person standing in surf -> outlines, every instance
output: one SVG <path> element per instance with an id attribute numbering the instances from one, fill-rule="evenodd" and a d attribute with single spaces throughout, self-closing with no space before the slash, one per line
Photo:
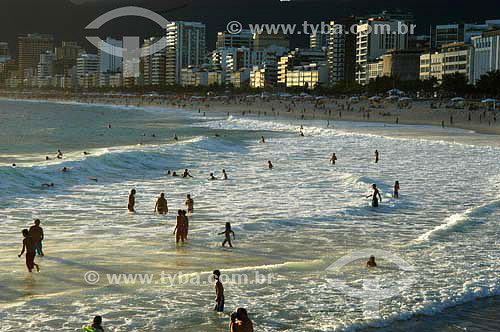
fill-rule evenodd
<path id="1" fill-rule="evenodd" d="M 29 272 L 31 273 L 34 267 L 36 267 L 38 273 L 40 271 L 39 267 L 34 261 L 36 253 L 35 250 L 35 244 L 33 239 L 29 233 L 28 229 L 23 229 L 22 232 L 23 238 L 24 236 L 22 250 L 18 257 L 21 257 L 24 253 L 26 250 L 25 260 L 26 258 L 26 265 L 28 269 Z"/>
<path id="2" fill-rule="evenodd" d="M 228 244 L 230 248 L 233 248 L 231 241 L 231 233 L 233 237 L 233 241 L 235 239 L 235 235 L 231 228 L 231 225 L 228 221 L 225 226 L 225 231 L 217 234 L 220 235 L 225 235 L 225 238 L 222 244 L 222 247 L 225 247 L 226 243 Z"/>
<path id="3" fill-rule="evenodd" d="M 378 150 L 375 150 L 375 163 L 378 163 L 379 159 L 379 154 Z"/>
<path id="4" fill-rule="evenodd" d="M 273 165 L 270 160 L 269 162 L 268 160 L 268 167 L 269 169 L 273 169 Z"/>
<path id="5" fill-rule="evenodd" d="M 372 207 L 378 207 L 379 205 L 379 201 L 382 202 L 381 194 L 380 193 L 375 183 L 372 186 L 373 192 L 372 194 L 367 196 L 367 198 L 372 197 Z"/>
<path id="6" fill-rule="evenodd" d="M 395 198 L 399 198 L 399 190 L 400 188 L 399 181 L 395 181 L 393 193 L 393 197 Z"/>
<path id="7" fill-rule="evenodd" d="M 29 228 L 29 233 L 33 240 L 34 244 L 35 253 L 38 253 L 39 256 L 43 257 L 44 255 L 42 248 L 42 241 L 44 238 L 44 234 L 43 229 L 40 225 L 40 220 L 35 218 L 34 225 Z"/>
<path id="8" fill-rule="evenodd" d="M 167 214 L 168 212 L 168 205 L 167 201 L 164 196 L 164 193 L 161 193 L 159 198 L 157 199 L 154 212 L 156 213 L 157 212 L 160 214 Z"/>
<path id="9" fill-rule="evenodd" d="M 333 153 L 331 158 L 330 160 L 332 164 L 333 165 L 337 164 L 336 163 L 337 158 L 335 153 Z"/>
<path id="10" fill-rule="evenodd" d="M 216 312 L 223 312 L 224 310 L 224 288 L 220 280 L 220 278 L 221 274 L 219 270 L 214 270 L 213 273 L 213 277 L 215 281 L 215 287 L 214 285 L 215 293 L 215 304 L 216 302 L 214 309 Z"/>
<path id="11" fill-rule="evenodd" d="M 176 218 L 176 225 L 174 229 L 173 233 L 176 237 L 176 244 L 178 244 L 181 240 L 184 244 L 184 233 L 185 221 L 184 217 L 183 212 L 182 210 L 178 210 L 178 214 Z"/>
<path id="12" fill-rule="evenodd" d="M 188 213 L 192 214 L 194 210 L 194 200 L 192 199 L 190 194 L 187 194 L 186 198 L 185 205 L 187 208 Z"/>
<path id="13" fill-rule="evenodd" d="M 130 192 L 128 199 L 128 211 L 132 213 L 135 213 L 135 198 L 136 190 L 134 189 L 133 188 Z"/>

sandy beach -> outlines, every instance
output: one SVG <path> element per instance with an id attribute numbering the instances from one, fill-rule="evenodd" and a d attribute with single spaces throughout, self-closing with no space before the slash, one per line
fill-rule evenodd
<path id="1" fill-rule="evenodd" d="M 249 96 L 245 95 L 233 96 L 209 96 L 205 97 L 182 95 L 136 95 L 38 93 L 33 93 L 5 91 L 0 91 L 0 98 L 27 100 L 42 100 L 62 102 L 75 102 L 93 104 L 102 104 L 123 105 L 145 107 L 164 107 L 209 113 L 214 112 L 222 112 L 231 114 L 276 117 L 310 120 L 358 121 L 396 124 L 442 126 L 470 130 L 484 134 L 500 134 L 500 122 L 495 113 L 486 110 L 479 101 L 467 101 L 463 109 L 447 108 L 448 99 L 438 100 L 416 100 L 403 107 L 396 102 L 391 102 L 384 99 L 380 102 L 371 102 L 365 97 L 356 102 L 351 102 L 349 98 L 328 98 L 320 99 L 313 97 L 281 97 L 271 96 L 263 98 L 257 95 Z M 469 105 L 475 105 L 477 109 L 468 111 Z"/>

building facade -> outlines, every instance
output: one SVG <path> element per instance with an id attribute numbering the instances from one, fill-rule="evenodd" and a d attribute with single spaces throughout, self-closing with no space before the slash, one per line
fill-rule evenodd
<path id="1" fill-rule="evenodd" d="M 18 58 L 19 72 L 21 76 L 25 75 L 26 71 L 35 70 L 39 62 L 40 58 L 40 54 L 46 51 L 53 51 L 54 47 L 54 39 L 52 35 L 44 34 L 40 34 L 35 33 L 22 36 L 18 37 Z"/>
<path id="2" fill-rule="evenodd" d="M 399 31 L 400 25 L 405 22 L 399 21 L 386 20 L 375 18 L 360 21 L 357 27 L 356 58 L 356 82 L 360 84 L 366 84 L 368 81 L 367 64 L 391 50 L 397 50 L 406 49 L 408 44 L 408 31 L 405 33 Z"/>
<path id="3" fill-rule="evenodd" d="M 181 69 L 190 66 L 200 67 L 205 62 L 206 52 L 206 29 L 205 24 L 197 22 L 190 22 L 178 21 L 176 22 L 171 22 L 167 25 L 166 32 L 167 39 L 166 52 L 166 67 L 165 76 L 167 85 L 171 85 L 180 84 L 180 75 Z"/>
<path id="4" fill-rule="evenodd" d="M 356 33 L 344 33 L 348 31 L 351 32 L 354 28 L 357 22 L 355 17 L 347 17 L 335 21 L 331 21 L 330 26 L 330 38 L 327 55 L 328 59 L 329 77 L 330 84 L 335 84 L 341 82 L 354 82 L 355 78 L 356 60 Z"/>
<path id="5" fill-rule="evenodd" d="M 475 85 L 481 76 L 489 72 L 500 70 L 500 29 L 490 31 L 485 32 L 480 36 L 472 37 L 472 46 L 470 55 L 471 57 L 470 73 L 471 81 Z"/>

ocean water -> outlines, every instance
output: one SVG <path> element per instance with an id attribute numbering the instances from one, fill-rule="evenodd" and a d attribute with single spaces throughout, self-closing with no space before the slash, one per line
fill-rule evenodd
<path id="1" fill-rule="evenodd" d="M 301 121 L 266 117 L 242 117 L 214 114 L 206 118 L 195 112 L 154 108 L 9 101 L 0 101 L 0 304 L 0 331 L 56 330 L 77 331 L 96 314 L 103 315 L 106 331 L 227 331 L 228 315 L 213 313 L 213 286 L 209 278 L 211 270 L 220 269 L 228 279 L 225 283 L 226 312 L 245 306 L 259 331 L 499 331 L 500 262 L 499 257 L 500 171 L 498 138 L 455 129 L 330 121 L 333 128 L 320 121 Z M 22 239 L 20 231 L 30 225 L 34 218 L 41 218 L 46 236 L 43 247 L 47 257 L 36 259 L 42 272 L 27 274 L 23 259 L 17 257 Z M 195 213 L 190 219 L 189 242 L 177 247 L 172 233 L 177 209 L 182 208 L 187 192 L 195 199 Z M 146 274 L 154 276 L 151 282 L 109 284 L 107 275 Z M 155 198 L 165 191 L 171 212 L 166 216 L 153 215 Z M 225 222 L 231 222 L 235 234 L 234 249 L 220 248 Z M 367 197 L 374 182 L 384 195 L 380 208 L 373 209 Z M 137 214 L 129 214 L 126 209 L 128 190 L 136 188 Z M 187 167 L 194 177 L 188 180 L 166 176 L 167 170 L 180 172 Z M 207 181 L 210 171 L 220 178 L 222 168 L 228 172 L 229 181 Z M 379 268 L 367 269 L 364 264 L 371 253 L 376 254 Z M 84 279 L 89 270 L 99 273 L 101 280 L 91 285 Z M 395 179 L 401 183 L 400 199 L 391 198 L 391 189 Z M 64 159 L 44 161 L 46 155 L 53 157 L 58 148 L 65 152 Z M 381 161 L 374 165 L 373 150 L 379 149 Z M 171 282 L 160 279 L 160 274 L 178 276 Z M 332 152 L 338 156 L 337 166 L 328 163 Z M 235 275 L 247 275 L 248 282 L 234 280 Z M 299 137 L 298 128 L 303 124 L 306 137 Z M 273 161 L 274 170 L 267 169 L 267 160 Z M 267 144 L 258 143 L 261 135 L 266 136 Z M 54 183 L 55 187 L 43 188 L 42 183 Z"/>

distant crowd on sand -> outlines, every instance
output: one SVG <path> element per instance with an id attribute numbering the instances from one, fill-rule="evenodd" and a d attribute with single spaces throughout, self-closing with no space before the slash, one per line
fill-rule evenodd
<path id="1" fill-rule="evenodd" d="M 30 273 L 35 268 L 40 271 L 39 266 L 34 262 L 36 254 L 43 258 L 42 242 L 44 239 L 44 232 L 40 224 L 40 220 L 36 219 L 30 229 L 22 229 L 23 241 L 23 246 L 19 258 L 26 252 L 26 265 Z M 176 223 L 173 233 L 175 237 L 176 244 L 188 242 L 189 224 L 188 214 L 193 216 L 195 201 L 188 193 L 184 203 L 186 210 L 182 209 L 177 210 Z M 230 315 L 230 332 L 254 332 L 253 324 L 249 317 L 246 309 L 242 308 L 238 308 L 235 312 Z M 221 281 L 221 272 L 218 270 L 214 270 L 212 275 L 214 282 L 215 297 L 214 300 L 215 304 L 214 309 L 217 312 L 224 312 L 224 288 Z M 163 215 L 168 214 L 169 210 L 168 203 L 164 193 L 161 192 L 154 205 L 154 212 Z M 222 246 L 226 246 L 233 247 L 231 240 L 235 240 L 235 234 L 231 227 L 231 223 L 226 222 L 224 231 L 216 235 L 224 235 Z M 91 324 L 87 325 L 83 328 L 85 332 L 95 332 L 104 331 L 102 324 L 102 316 L 96 316 Z M 372 193 L 366 197 L 372 199 L 371 207 L 377 208 L 382 200 L 382 196 L 376 184 L 371 187 Z M 133 189 L 129 192 L 127 209 L 131 213 L 135 213 L 137 189 Z M 393 198 L 399 198 L 399 183 L 397 180 L 394 185 L 393 194 Z M 370 268 L 376 267 L 375 257 L 371 256 L 365 265 Z M 329 160 L 332 165 L 336 165 L 339 159 L 334 152 Z M 374 164 L 380 163 L 380 154 L 378 150 L 374 151 Z M 188 169 L 185 169 L 180 177 L 185 178 L 193 178 Z M 267 166 L 268 170 L 273 170 L 274 166 L 272 162 L 268 159 Z M 222 170 L 222 180 L 228 180 L 229 178 L 225 170 Z M 208 181 L 219 180 L 211 172 Z M 176 172 L 168 170 L 167 176 L 178 176 Z M 57 153 L 57 158 L 62 159 L 64 154 L 59 149 Z M 305 138 L 304 129 L 301 125 L 300 130 L 300 136 Z M 268 141 L 262 136 L 260 142 L 264 144 Z M 68 171 L 64 167 L 63 172 Z"/>

